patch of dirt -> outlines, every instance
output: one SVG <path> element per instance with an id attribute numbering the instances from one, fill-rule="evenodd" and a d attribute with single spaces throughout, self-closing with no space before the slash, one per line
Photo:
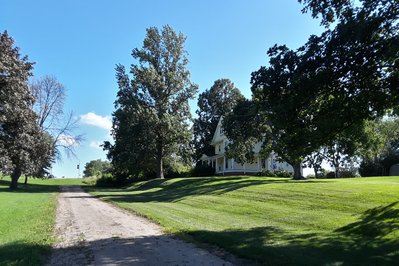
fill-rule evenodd
<path id="1" fill-rule="evenodd" d="M 59 196 L 55 231 L 58 241 L 54 247 L 52 255 L 48 265 L 233 265 L 232 261 L 227 261 L 193 245 L 163 234 L 160 227 L 146 219 L 133 214 L 97 199 L 76 186 L 63 186 Z M 233 264 L 240 264 L 236 260 Z"/>

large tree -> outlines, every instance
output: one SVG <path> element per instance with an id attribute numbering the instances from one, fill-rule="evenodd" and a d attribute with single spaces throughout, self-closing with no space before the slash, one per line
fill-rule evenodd
<path id="1" fill-rule="evenodd" d="M 284 46 L 273 46 L 268 53 L 270 59 L 268 67 L 262 67 L 251 75 L 253 99 L 259 110 L 258 115 L 266 116 L 272 130 L 264 132 L 265 142 L 284 160 L 291 164 L 295 169 L 294 179 L 300 179 L 300 162 L 308 155 L 322 147 L 333 145 L 337 138 L 350 128 L 361 127 L 364 120 L 373 119 L 384 114 L 386 110 L 397 106 L 399 101 L 399 63 L 398 14 L 397 0 L 373 1 L 364 0 L 358 8 L 346 0 L 344 5 L 335 6 L 339 1 L 329 0 L 309 1 L 307 6 L 317 14 L 319 9 L 326 18 L 325 26 L 332 19 L 327 15 L 337 13 L 337 23 L 333 29 L 328 29 L 320 36 L 311 36 L 305 45 L 296 50 L 291 50 Z M 334 12 L 327 12 L 331 7 Z"/>
<path id="2" fill-rule="evenodd" d="M 55 76 L 47 75 L 29 84 L 34 98 L 34 102 L 33 109 L 36 113 L 38 117 L 37 122 L 40 128 L 51 136 L 53 149 L 55 152 L 56 158 L 61 159 L 61 151 L 64 151 L 68 156 L 72 155 L 75 156 L 75 147 L 83 141 L 83 135 L 75 134 L 78 120 L 74 118 L 73 112 L 65 114 L 64 109 L 64 105 L 66 97 L 66 89 L 64 85 L 58 81 Z"/>
<path id="3" fill-rule="evenodd" d="M 190 81 L 190 73 L 187 68 L 188 60 L 184 46 L 185 38 L 182 33 L 177 33 L 169 26 L 164 26 L 161 31 L 154 27 L 149 27 L 141 49 L 137 48 L 132 51 L 133 58 L 137 60 L 137 64 L 132 64 L 130 70 L 133 78 L 130 79 L 123 66 L 117 65 L 116 69 L 119 88 L 118 97 L 115 103 L 116 110 L 113 117 L 113 133 L 115 144 L 106 143 L 105 147 L 110 151 L 109 155 L 115 168 L 119 166 L 126 166 L 117 170 L 127 175 L 137 175 L 140 169 L 130 164 L 136 162 L 147 169 L 152 166 L 156 166 L 156 177 L 164 178 L 163 164 L 166 157 L 178 154 L 188 143 L 191 137 L 189 126 L 191 116 L 188 103 L 189 99 L 193 98 L 197 90 L 197 86 Z"/>
<path id="4" fill-rule="evenodd" d="M 203 154 L 210 155 L 214 155 L 214 149 L 210 144 L 218 123 L 221 117 L 231 112 L 238 101 L 243 100 L 244 98 L 239 89 L 228 79 L 217 79 L 210 88 L 199 95 L 198 102 L 198 110 L 196 111 L 198 118 L 194 119 L 194 137 L 195 159 L 198 160 Z"/>
<path id="5" fill-rule="evenodd" d="M 12 189 L 17 188 L 19 177 L 23 174 L 30 175 L 38 172 L 42 166 L 43 161 L 51 155 L 52 151 L 49 145 L 48 136 L 39 127 L 36 122 L 37 117 L 32 108 L 34 99 L 29 89 L 28 83 L 28 79 L 31 74 L 33 64 L 29 62 L 26 56 L 21 58 L 18 47 L 14 47 L 14 40 L 5 32 L 0 35 L 0 144 L 1 168 L 3 172 L 7 172 L 11 174 L 12 181 L 10 185 Z"/>

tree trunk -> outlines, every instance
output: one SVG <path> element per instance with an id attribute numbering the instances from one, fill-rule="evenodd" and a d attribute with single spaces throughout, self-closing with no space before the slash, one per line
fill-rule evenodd
<path id="1" fill-rule="evenodd" d="M 300 163 L 295 163 L 292 165 L 294 170 L 294 174 L 293 179 L 296 180 L 300 180 L 304 179 L 304 178 L 301 173 L 301 163 L 299 162 Z"/>
<path id="2" fill-rule="evenodd" d="M 28 181 L 28 176 L 26 174 L 25 177 L 24 185 L 27 185 Z"/>
<path id="3" fill-rule="evenodd" d="M 318 178 L 318 167 L 314 167 L 313 169 L 314 169 L 315 178 Z"/>
<path id="4" fill-rule="evenodd" d="M 334 167 L 334 172 L 335 178 L 338 178 L 339 176 L 339 164 L 335 164 Z"/>
<path id="5" fill-rule="evenodd" d="M 157 178 L 164 179 L 163 162 L 163 148 L 161 143 L 158 144 L 157 161 Z"/>
<path id="6" fill-rule="evenodd" d="M 19 179 L 21 175 L 21 171 L 17 166 L 15 169 L 14 167 L 13 173 L 11 175 L 11 180 L 10 189 L 17 189 L 18 187 L 18 179 Z"/>

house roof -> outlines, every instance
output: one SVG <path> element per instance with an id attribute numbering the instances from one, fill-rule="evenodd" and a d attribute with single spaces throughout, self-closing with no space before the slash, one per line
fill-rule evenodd
<path id="1" fill-rule="evenodd" d="M 220 129 L 222 126 L 223 116 L 220 117 L 222 118 L 220 118 L 217 126 L 212 139 L 211 143 L 209 144 L 214 145 L 217 143 L 221 141 L 216 139 L 220 136 Z"/>

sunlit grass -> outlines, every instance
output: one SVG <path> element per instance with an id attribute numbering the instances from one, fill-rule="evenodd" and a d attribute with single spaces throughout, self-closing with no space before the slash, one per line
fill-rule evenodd
<path id="1" fill-rule="evenodd" d="M 51 245 L 54 241 L 53 235 L 53 228 L 55 219 L 56 197 L 59 189 L 59 185 L 66 185 L 81 184 L 81 179 L 57 179 L 51 180 L 29 179 L 28 185 L 19 184 L 19 189 L 13 191 L 9 190 L 9 178 L 4 178 L 0 180 L 0 265 L 42 265 L 48 256 L 51 249 Z"/>
<path id="2" fill-rule="evenodd" d="M 162 225 L 165 231 L 193 241 L 215 245 L 243 257 L 249 258 L 261 263 L 273 265 L 291 265 L 390 264 L 399 261 L 399 177 L 358 178 L 344 179 L 296 181 L 279 178 L 237 177 L 213 177 L 147 181 L 138 183 L 128 189 L 105 189 L 93 191 L 95 195 L 153 220 Z"/>

